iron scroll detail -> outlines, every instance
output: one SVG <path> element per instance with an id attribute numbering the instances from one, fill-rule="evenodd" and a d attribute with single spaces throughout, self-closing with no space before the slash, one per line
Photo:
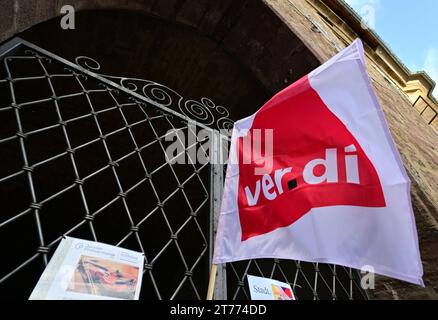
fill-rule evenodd
<path id="1" fill-rule="evenodd" d="M 136 93 L 173 110 L 183 114 L 187 117 L 207 126 L 222 131 L 231 131 L 234 125 L 234 121 L 230 119 L 229 111 L 224 107 L 220 105 L 216 105 L 213 101 L 205 97 L 201 98 L 199 101 L 185 98 L 180 94 L 174 90 L 162 84 L 150 80 L 138 78 L 115 76 L 99 73 L 101 66 L 99 62 L 92 58 L 85 56 L 79 56 L 75 58 L 75 63 L 81 67 L 86 69 L 106 79 L 116 83 L 126 89 Z"/>

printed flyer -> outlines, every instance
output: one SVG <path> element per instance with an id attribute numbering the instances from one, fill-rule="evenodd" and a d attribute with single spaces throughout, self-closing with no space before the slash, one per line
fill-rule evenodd
<path id="1" fill-rule="evenodd" d="M 268 278 L 265 278 L 247 275 L 250 292 L 251 298 L 253 300 L 296 300 L 293 292 L 289 284 Z"/>
<path id="2" fill-rule="evenodd" d="M 66 237 L 61 242 L 30 296 L 29 300 L 138 300 L 141 286 L 144 258 L 142 253 L 96 242 Z"/>

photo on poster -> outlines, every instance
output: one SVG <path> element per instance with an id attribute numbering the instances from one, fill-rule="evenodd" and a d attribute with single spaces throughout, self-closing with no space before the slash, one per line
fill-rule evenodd
<path id="1" fill-rule="evenodd" d="M 290 300 L 296 300 L 295 296 L 291 287 L 288 283 L 278 281 L 273 279 L 253 276 L 251 275 L 247 275 L 251 300 L 281 300 L 285 301 Z"/>
<path id="2" fill-rule="evenodd" d="M 294 300 L 294 299 L 290 286 L 282 286 L 274 284 L 271 285 L 271 286 L 274 299 L 272 300 Z"/>
<path id="3" fill-rule="evenodd" d="M 142 253 L 97 242 L 67 237 L 62 240 L 34 289 L 29 299 L 34 300 L 133 300 L 138 300 L 140 292 L 144 258 Z"/>
<path id="4" fill-rule="evenodd" d="M 128 264 L 82 255 L 76 266 L 74 273 L 67 290 L 72 292 L 76 292 L 102 296 L 132 300 L 135 296 L 135 292 L 139 268 Z"/>

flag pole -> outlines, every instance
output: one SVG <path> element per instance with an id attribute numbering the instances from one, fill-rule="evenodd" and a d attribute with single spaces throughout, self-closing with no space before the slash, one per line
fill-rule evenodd
<path id="1" fill-rule="evenodd" d="M 216 280 L 217 266 L 216 264 L 212 264 L 211 266 L 209 282 L 207 294 L 207 300 L 213 300 L 213 296 L 215 285 Z"/>

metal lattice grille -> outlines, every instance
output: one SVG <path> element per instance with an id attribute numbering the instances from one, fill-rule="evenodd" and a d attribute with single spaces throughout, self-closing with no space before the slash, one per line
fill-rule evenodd
<path id="1" fill-rule="evenodd" d="M 203 299 L 206 295 L 213 240 L 222 189 L 223 165 L 202 164 L 172 165 L 165 152 L 169 130 L 195 131 L 199 128 L 210 130 L 206 125 L 219 129 L 233 127 L 226 109 L 204 98 L 199 102 L 185 99 L 169 88 L 151 81 L 95 74 L 100 68 L 98 63 L 83 56 L 75 61 L 89 61 L 82 68 L 18 38 L 0 47 L 0 204 L 0 241 L 5 244 L 0 271 L 0 296 L 27 298 L 62 237 L 68 236 L 104 242 L 142 252 L 145 256 L 145 268 L 140 299 Z M 231 263 L 219 269 L 215 298 L 249 299 L 246 280 L 247 274 L 274 278 L 289 283 L 298 299 L 367 299 L 366 292 L 361 289 L 357 271 L 339 266 L 280 260 L 265 259 Z M 183 148 L 182 153 L 190 159 L 192 148 L 200 149 L 207 157 L 210 150 L 203 149 L 204 140 L 197 139 L 191 145 L 176 137 Z M 198 120 L 197 126 L 193 126 L 192 119 Z"/>
<path id="2" fill-rule="evenodd" d="M 250 295 L 247 289 L 246 278 L 248 274 L 263 277 L 272 278 L 284 282 L 289 283 L 297 299 L 306 300 L 368 300 L 366 292 L 360 286 L 360 280 L 356 270 L 334 265 L 296 261 L 292 261 L 273 259 L 261 259 L 242 262 L 232 263 L 227 265 L 227 274 L 229 298 L 235 300 L 249 299 Z"/>
<path id="3" fill-rule="evenodd" d="M 9 244 L 4 252 L 0 269 L 0 296 L 27 298 L 54 250 L 64 235 L 104 242 L 143 252 L 145 256 L 145 269 L 141 298 L 205 298 L 208 276 L 210 232 L 209 164 L 172 166 L 165 155 L 165 139 L 170 129 L 192 130 L 186 120 L 174 116 L 165 110 L 138 99 L 89 74 L 80 71 L 40 52 L 35 48 L 20 42 L 1 57 L 0 89 L 2 125 L 0 140 L 0 189 L 2 208 L 0 218 L 0 238 L 2 243 Z M 186 148 L 185 153 L 203 143 L 198 141 Z"/>

